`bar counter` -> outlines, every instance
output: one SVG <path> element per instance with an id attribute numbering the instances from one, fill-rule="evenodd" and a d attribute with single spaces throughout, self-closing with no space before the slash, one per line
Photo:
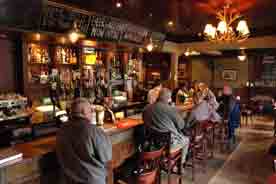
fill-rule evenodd
<path id="1" fill-rule="evenodd" d="M 53 183 L 58 184 L 60 177 L 59 166 L 57 162 L 55 153 L 56 143 L 56 135 L 46 137 L 37 139 L 30 142 L 15 145 L 13 148 L 18 151 L 23 153 L 23 159 L 13 162 L 8 163 L 4 165 L 0 165 L 0 184 L 26 184 Z M 136 151 L 136 147 L 134 137 L 134 128 L 144 123 L 140 118 L 127 118 L 120 121 L 125 125 L 119 129 L 115 124 L 105 123 L 103 128 L 106 133 L 110 136 L 112 142 L 113 148 L 113 152 L 112 161 L 109 163 L 108 176 L 107 180 L 109 184 L 113 184 L 113 170 L 121 165 L 125 160 L 133 155 Z M 1 156 L 1 150 L 0 153 Z"/>

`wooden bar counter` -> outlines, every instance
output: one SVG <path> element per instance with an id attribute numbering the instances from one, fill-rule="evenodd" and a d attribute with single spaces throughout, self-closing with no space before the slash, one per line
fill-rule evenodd
<path id="1" fill-rule="evenodd" d="M 18 151 L 23 153 L 23 159 L 15 162 L 0 166 L 0 184 L 42 184 L 47 183 L 58 184 L 60 181 L 60 169 L 58 163 L 56 159 L 55 151 L 56 145 L 56 138 L 54 135 L 34 140 L 30 142 L 16 145 L 13 147 Z M 118 128 L 115 124 L 107 123 L 103 127 L 105 132 L 110 136 L 112 142 L 113 148 L 113 156 L 112 160 L 109 165 L 108 174 L 108 184 L 113 184 L 113 170 L 121 165 L 125 160 L 133 155 L 136 151 L 137 146 L 135 145 L 134 134 L 134 128 L 144 123 L 140 119 L 136 119 L 128 118 L 120 121 L 128 125 Z"/>

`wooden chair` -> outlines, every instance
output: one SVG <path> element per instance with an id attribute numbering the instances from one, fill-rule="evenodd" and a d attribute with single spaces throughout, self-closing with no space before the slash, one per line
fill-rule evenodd
<path id="1" fill-rule="evenodd" d="M 180 154 L 182 154 L 181 150 L 171 153 L 171 133 L 169 132 L 159 132 L 148 128 L 146 131 L 146 139 L 155 143 L 153 144 L 164 146 L 163 158 L 161 159 L 160 166 L 160 170 L 161 170 L 165 171 L 168 175 L 168 184 L 170 184 L 172 183 L 171 178 L 171 174 L 174 173 L 174 167 L 177 167 L 177 173 L 180 177 L 179 183 L 181 184 L 182 182 L 182 167 L 183 169 L 182 163 L 182 159 L 181 161 L 182 155 Z"/>
<path id="2" fill-rule="evenodd" d="M 160 168 L 161 164 L 160 164 L 163 154 L 165 147 L 161 147 L 161 149 L 153 151 L 142 151 L 139 155 L 139 163 L 138 167 L 143 169 L 144 170 L 148 170 L 155 171 L 158 178 L 156 177 L 154 181 L 156 183 L 161 183 L 161 173 Z M 142 177 L 138 178 L 138 183 L 140 178 L 141 181 L 141 179 L 145 180 L 145 176 L 140 176 Z"/>

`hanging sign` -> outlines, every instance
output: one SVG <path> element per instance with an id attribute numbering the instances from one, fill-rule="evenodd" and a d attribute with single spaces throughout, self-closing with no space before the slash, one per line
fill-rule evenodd
<path id="1" fill-rule="evenodd" d="M 78 22 L 80 26 L 80 30 L 87 35 L 88 38 L 96 38 L 106 40 L 119 41 L 123 41 L 137 43 L 142 44 L 149 35 L 150 34 L 149 30 L 115 18 L 101 15 L 84 11 L 78 10 L 64 6 L 59 5 L 55 3 L 48 2 L 47 8 L 43 12 L 42 16 L 40 29 L 44 31 L 61 33 L 65 33 L 72 28 L 73 22 Z"/>

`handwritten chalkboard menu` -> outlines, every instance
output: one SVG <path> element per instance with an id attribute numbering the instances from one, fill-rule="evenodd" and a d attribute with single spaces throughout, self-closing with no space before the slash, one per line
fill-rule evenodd
<path id="1" fill-rule="evenodd" d="M 63 33 L 72 29 L 73 25 L 73 24 L 76 20 L 80 25 L 80 28 L 82 32 L 86 33 L 89 24 L 90 16 L 85 14 L 74 11 L 64 8 L 48 5 L 47 9 L 44 11 L 42 16 L 40 29 L 44 31 L 52 32 Z"/>
<path id="2" fill-rule="evenodd" d="M 42 0 L 31 0 L 25 1 L 27 0 L 0 0 L 0 26 L 10 27 L 14 28 L 18 28 L 27 30 L 38 29 L 39 23 L 39 19 L 42 10 L 43 4 Z"/>
<path id="3" fill-rule="evenodd" d="M 134 25 L 130 23 L 121 21 L 121 20 L 111 17 L 79 11 L 74 9 L 59 6 L 50 4 L 49 3 L 47 9 L 43 12 L 41 24 L 41 30 L 50 32 L 54 32 L 63 33 L 71 29 L 74 22 L 77 21 L 80 25 L 80 30 L 84 33 L 89 37 L 97 38 L 107 40 L 124 41 L 138 43 L 143 43 L 146 37 L 148 36 L 149 32 L 148 30 L 142 27 Z"/>

